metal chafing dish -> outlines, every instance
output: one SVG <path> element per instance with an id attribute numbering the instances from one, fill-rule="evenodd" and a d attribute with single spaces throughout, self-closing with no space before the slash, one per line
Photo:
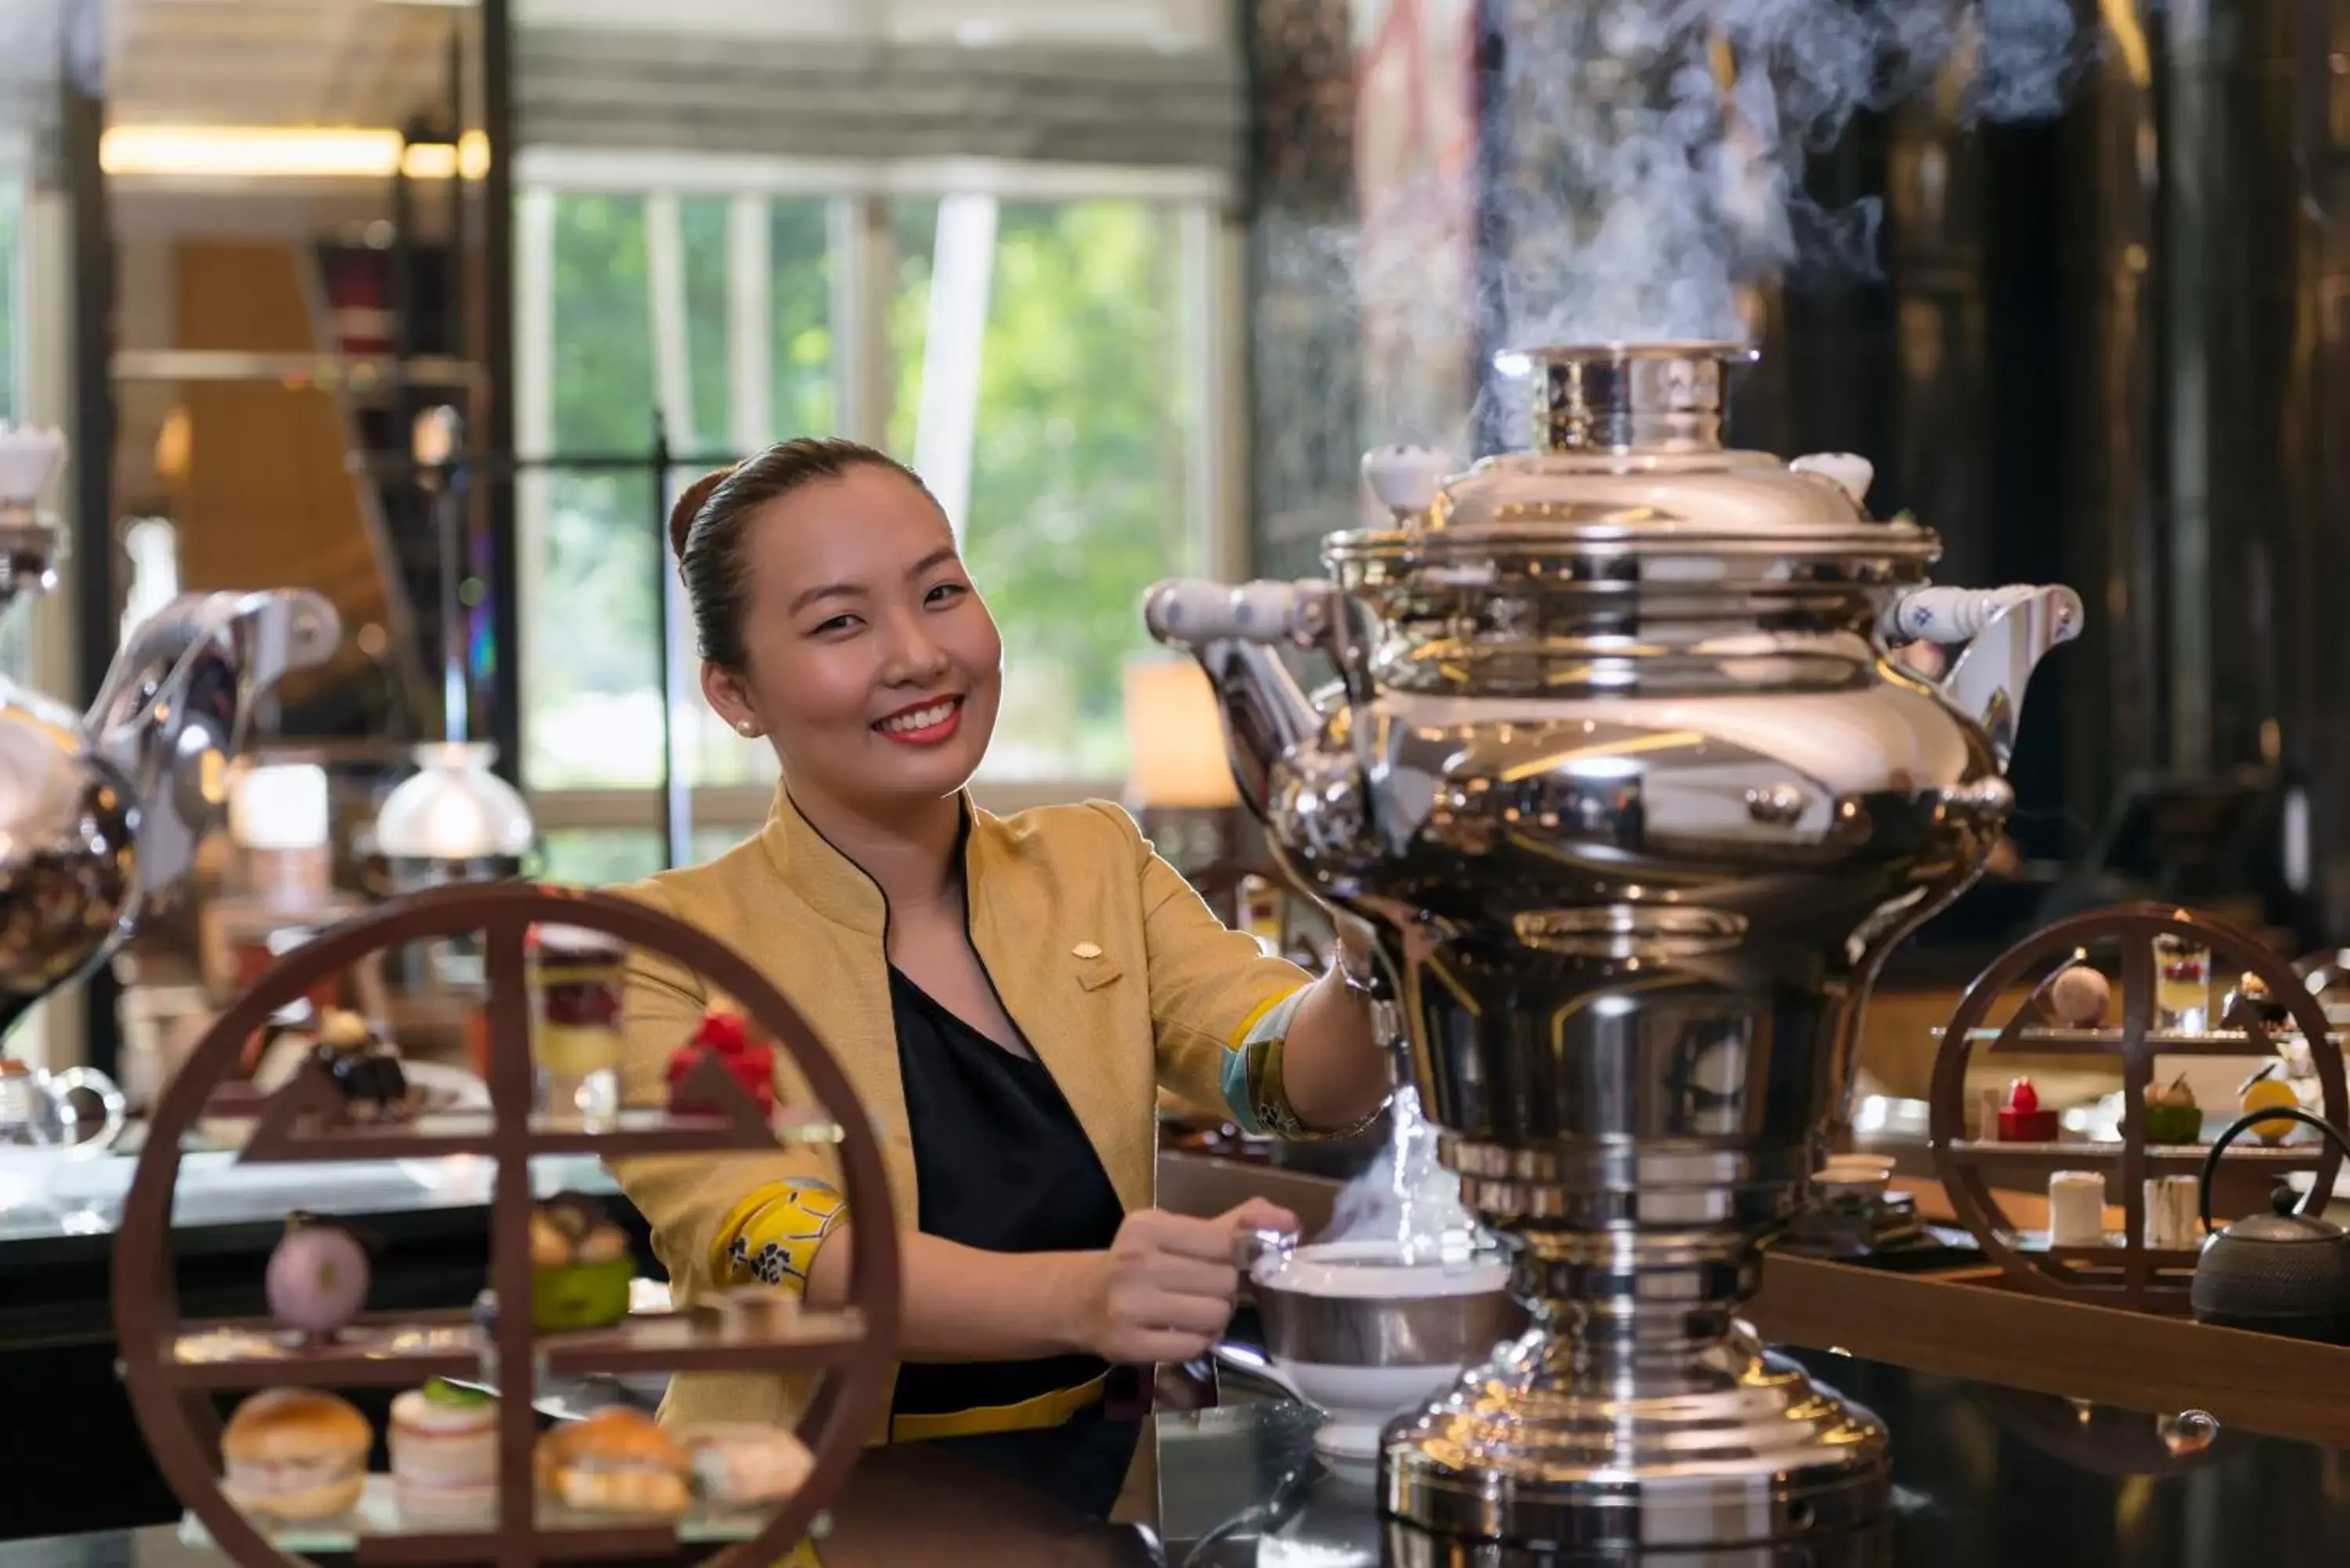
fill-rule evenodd
<path id="1" fill-rule="evenodd" d="M 1221 691 L 1239 785 L 1290 873 L 1371 930 L 1409 1023 L 1411 1074 L 1472 1211 L 1515 1247 L 1514 1287 L 1535 1324 L 1423 1412 L 1390 1427 L 1381 1456 L 1382 1504 L 1398 1520 L 1451 1533 L 1539 1545 L 1661 1548 L 1827 1539 L 1879 1515 L 1888 1483 L 1883 1427 L 1758 1346 L 1733 1317 L 1756 1283 L 1759 1241 L 1794 1212 L 1852 1081 L 1856 1006 L 1891 946 L 1965 888 L 1997 840 L 2012 799 L 2002 772 L 2032 666 L 2081 628 L 2081 602 L 2065 587 L 1930 587 L 1931 532 L 1865 513 L 1866 462 L 1725 451 L 1719 439 L 1724 386 L 1742 349 L 1692 343 L 1532 353 L 1534 444 L 1449 479 L 1440 455 L 1393 448 L 1366 461 L 1393 522 L 1327 540 L 1328 582 L 1159 585 L 1145 611 L 1156 636 L 1193 650 Z M 1309 700 L 1282 663 L 1284 644 L 1327 654 L 1340 683 Z M 1887 652 L 1911 641 L 1962 646 L 1936 684 Z"/>

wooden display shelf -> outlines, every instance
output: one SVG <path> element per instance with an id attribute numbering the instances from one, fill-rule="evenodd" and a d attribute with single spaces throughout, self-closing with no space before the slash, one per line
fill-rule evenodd
<path id="1" fill-rule="evenodd" d="M 2119 1028 L 2079 1029 L 2032 1026 L 2020 1029 L 1969 1028 L 1964 1037 L 1970 1044 L 1993 1050 L 2046 1055 L 2077 1054 L 2117 1056 L 2128 1036 Z M 2155 1055 L 2265 1058 L 2276 1055 L 2273 1040 L 2240 1032 L 2189 1033 L 2148 1030 L 2141 1036 L 2145 1048 Z M 2329 1043 L 2344 1044 L 2345 1035 L 2328 1034 Z M 1938 1027 L 1931 1032 L 1937 1040 L 1946 1037 L 1946 1030 Z M 2281 1031 L 2278 1037 L 2299 1037 L 2296 1031 Z"/>
<path id="2" fill-rule="evenodd" d="M 268 1320 L 237 1320 L 190 1325 L 174 1338 L 164 1358 L 172 1380 L 183 1386 L 217 1389 L 262 1388 L 295 1383 L 328 1387 L 412 1385 L 434 1377 L 479 1379 L 495 1351 L 493 1337 L 461 1312 L 368 1315 L 328 1344 L 311 1344 Z M 832 1366 L 848 1360 L 868 1337 L 864 1316 L 854 1309 L 822 1311 L 808 1309 L 766 1322 L 729 1321 L 693 1312 L 636 1314 L 606 1328 L 536 1334 L 534 1343 L 539 1364 L 547 1374 L 797 1370 Z"/>
<path id="3" fill-rule="evenodd" d="M 692 926 L 620 897 L 520 882 L 452 885 L 407 895 L 328 930 L 272 965 L 210 1028 L 161 1096 L 125 1200 L 114 1251 L 113 1303 L 125 1386 L 159 1469 L 215 1548 L 244 1568 L 294 1568 L 290 1552 L 354 1552 L 360 1563 L 487 1563 L 501 1568 L 608 1558 L 671 1560 L 697 1538 L 717 1546 L 716 1568 L 769 1568 L 808 1535 L 887 1408 L 899 1300 L 896 1238 L 880 1149 L 847 1079 L 796 1010 L 751 962 Z M 491 1287 L 504 1308 L 486 1332 L 461 1314 L 374 1314 L 322 1345 L 262 1324 L 179 1324 L 169 1226 L 183 1139 L 247 1042 L 286 1002 L 381 949 L 475 931 L 484 941 L 489 1113 L 436 1113 L 414 1123 L 354 1124 L 325 1067 L 312 1062 L 264 1104 L 243 1158 L 282 1162 L 476 1154 L 496 1164 L 490 1214 Z M 540 1334 L 532 1323 L 532 1155 L 582 1150 L 602 1155 L 772 1151 L 792 1135 L 834 1145 L 847 1202 L 871 1223 L 849 1262 L 848 1311 L 687 1324 L 669 1314 L 577 1334 Z M 333 1542 L 270 1533 L 225 1497 L 218 1472 L 219 1420 L 203 1389 L 415 1383 L 437 1375 L 470 1382 L 495 1366 L 514 1385 L 496 1410 L 498 1520 L 478 1530 L 405 1531 L 394 1505 L 379 1531 L 349 1519 Z M 623 1518 L 566 1516 L 541 1504 L 533 1487 L 538 1411 L 521 1386 L 541 1368 L 567 1372 L 689 1370 L 762 1376 L 794 1367 L 823 1372 L 826 1382 L 796 1429 L 815 1462 L 796 1493 L 763 1516 L 689 1517 L 684 1528 Z M 774 1118 L 705 1051 L 675 1086 L 710 1116 L 635 1112 L 614 1129 L 538 1114 L 527 933 L 547 923 L 583 927 L 675 961 L 736 1002 L 797 1071 L 809 1099 L 847 1112 L 836 1120 L 789 1108 Z"/>
<path id="4" fill-rule="evenodd" d="M 2122 1160 L 2127 1146 L 2118 1141 L 2055 1141 L 2043 1143 L 1960 1140 L 1950 1145 L 1950 1153 L 1960 1160 L 1983 1166 L 2054 1169 L 2074 1165 L 2110 1165 Z M 2279 1146 L 2231 1147 L 2226 1158 L 2230 1163 L 2262 1164 L 2283 1169 L 2303 1168 L 2318 1163 L 2326 1151 L 2325 1146 L 2314 1140 Z M 2145 1166 L 2149 1171 L 2199 1173 L 2208 1159 L 2210 1147 L 2201 1145 L 2148 1145 L 2144 1147 Z"/>
<path id="5" fill-rule="evenodd" d="M 494 1107 L 431 1112 L 408 1120 L 361 1123 L 344 1120 L 341 1097 L 321 1066 L 312 1062 L 264 1103 L 251 1136 L 237 1157 L 239 1163 L 298 1163 L 512 1154 L 515 1145 Z M 608 1119 L 592 1120 L 534 1111 L 527 1120 L 528 1154 L 592 1153 L 606 1158 L 746 1151 L 791 1143 L 839 1143 L 845 1135 L 837 1120 L 818 1107 L 782 1106 L 764 1118 L 719 1067 L 706 1059 L 695 1064 L 681 1086 L 699 1087 L 704 1099 L 728 1107 L 724 1114 L 681 1114 L 657 1107 L 627 1107 Z"/>
<path id="6" fill-rule="evenodd" d="M 2106 1242 L 2092 1245 L 2072 1244 L 2059 1246 L 2049 1244 L 2046 1231 L 2029 1231 L 2017 1234 L 2012 1243 L 2019 1253 L 2092 1267 L 2124 1268 L 2130 1254 L 2123 1232 L 2109 1231 Z M 2199 1249 L 2161 1249 L 2147 1247 L 2137 1251 L 2156 1269 L 2191 1270 L 2201 1256 Z"/>
<path id="7" fill-rule="evenodd" d="M 529 1144 L 534 1154 L 590 1153 L 608 1158 L 668 1154 L 743 1152 L 742 1129 L 716 1116 L 623 1108 L 609 1131 L 535 1115 Z M 839 1123 L 819 1107 L 778 1106 L 762 1125 L 772 1137 L 754 1147 L 783 1144 L 837 1144 L 845 1135 Z"/>
<path id="8" fill-rule="evenodd" d="M 330 1342 L 312 1344 L 270 1319 L 244 1319 L 187 1324 L 172 1338 L 161 1357 L 168 1377 L 182 1387 L 218 1389 L 262 1388 L 296 1384 L 329 1386 L 411 1386 L 435 1376 L 467 1379 L 480 1376 L 485 1337 L 463 1311 L 445 1310 L 437 1313 L 367 1314 Z"/>
<path id="9" fill-rule="evenodd" d="M 769 1323 L 732 1322 L 691 1311 L 636 1315 L 608 1328 L 539 1335 L 537 1345 L 542 1365 L 551 1374 L 721 1371 L 769 1371 L 828 1366 L 850 1356 L 868 1338 L 862 1315 L 853 1309 L 832 1311 L 806 1309 Z"/>
<path id="10" fill-rule="evenodd" d="M 1764 1253 L 1758 1293 L 1741 1314 L 1768 1343 L 1843 1353 L 1923 1372 L 2159 1415 L 2199 1408 L 2229 1426 L 2272 1437 L 2334 1446 L 2350 1443 L 2350 1409 L 2339 1394 L 2350 1382 L 2350 1348 L 2199 1324 L 2191 1319 L 2011 1289 L 1998 1274 L 1981 1282 L 1939 1279 L 1773 1252 Z"/>
<path id="11" fill-rule="evenodd" d="M 297 1524 L 261 1526 L 272 1545 L 287 1553 L 351 1555 L 360 1563 L 390 1568 L 484 1562 L 484 1544 L 494 1538 L 478 1530 L 462 1532 L 439 1523 L 411 1526 L 401 1518 L 391 1477 L 370 1474 L 359 1504 L 338 1519 Z M 676 1521 L 631 1521 L 624 1518 L 583 1515 L 542 1499 L 535 1502 L 535 1527 L 542 1533 L 537 1553 L 541 1561 L 613 1559 L 658 1563 L 674 1558 L 680 1546 L 712 1545 L 753 1540 L 767 1521 L 765 1512 L 698 1507 Z M 184 1516 L 178 1532 L 181 1543 L 194 1550 L 214 1550 L 216 1545 L 200 1518 Z M 821 1519 L 809 1533 L 817 1540 L 829 1533 Z"/>
<path id="12" fill-rule="evenodd" d="M 1960 1220 L 2018 1289 L 2084 1303 L 2183 1314 L 2190 1306 L 2187 1281 L 2143 1245 L 2148 1179 L 2160 1175 L 2199 1176 L 2215 1159 L 2210 1146 L 2148 1143 L 2144 1108 L 2158 1059 L 2167 1055 L 2267 1057 L 2284 1033 L 2329 1045 L 2311 1052 L 2326 1127 L 2350 1127 L 2350 1080 L 2326 1017 L 2296 973 L 2251 935 L 2188 910 L 2144 903 L 2088 911 L 2060 920 L 2009 948 L 1969 986 L 1939 1035 L 1928 1123 L 1937 1170 Z M 1970 1074 L 1977 1054 L 2061 1051 L 2086 1060 L 2109 1059 L 2121 1080 L 2122 1114 L 2116 1140 L 2007 1143 L 1966 1137 Z M 2063 1253 L 2022 1249 L 1990 1179 L 1994 1175 L 2044 1174 L 2079 1166 L 2112 1174 L 2107 1193 L 2122 1209 L 2120 1246 L 2091 1251 L 2095 1274 L 2076 1271 Z M 2226 1030 L 2193 1033 L 2156 1029 L 2160 989 L 2154 944 L 2166 939 L 2200 946 L 2231 971 L 2257 978 L 2285 1013 L 2284 1024 L 2240 1005 L 2222 1019 Z M 2068 966 L 2093 947 L 2119 950 L 2114 1028 L 2050 1028 L 2054 989 Z M 2316 1191 L 2331 1194 L 2345 1158 L 2333 1140 L 2322 1139 L 2269 1147 L 2234 1141 L 2216 1168 L 2220 1176 L 2272 1178 L 2277 1172 L 2314 1168 Z M 2027 975 L 2039 972 L 2041 980 L 1996 1029 L 1989 1016 Z M 2282 1106 L 2260 1115 L 2300 1116 Z"/>

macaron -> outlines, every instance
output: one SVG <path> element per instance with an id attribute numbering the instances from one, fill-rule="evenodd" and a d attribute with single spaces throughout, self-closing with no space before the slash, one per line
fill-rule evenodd
<path id="1" fill-rule="evenodd" d="M 448 1525 L 487 1522 L 495 1512 L 498 1444 L 496 1400 L 489 1394 L 435 1379 L 422 1387 L 400 1393 L 391 1406 L 389 1444 L 395 1492 L 402 1520 L 418 1525 Z"/>

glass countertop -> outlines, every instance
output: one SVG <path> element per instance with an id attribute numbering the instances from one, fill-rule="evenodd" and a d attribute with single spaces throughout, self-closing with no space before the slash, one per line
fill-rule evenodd
<path id="1" fill-rule="evenodd" d="M 1795 1552 L 1668 1555 L 1609 1560 L 1661 1568 L 2334 1568 L 2350 1534 L 2350 1452 L 2227 1431 L 2201 1453 L 2174 1457 L 2156 1437 L 2156 1417 L 1928 1376 L 1838 1355 L 1805 1355 L 1815 1373 L 1878 1412 L 1895 1433 L 1894 1512 L 1880 1535 Z M 1146 1428 L 1159 1481 L 1153 1517 L 1122 1524 L 1079 1520 L 994 1475 L 918 1444 L 868 1451 L 832 1511 L 833 1529 L 818 1551 L 824 1568 L 1369 1568 L 1373 1564 L 1502 1562 L 1500 1557 L 1430 1555 L 1378 1517 L 1372 1492 L 1324 1472 L 1312 1456 L 1313 1413 L 1290 1403 L 1266 1403 L 1154 1416 Z M 0 1568 L 219 1568 L 221 1559 L 167 1526 L 0 1544 Z M 1533 1568 L 1540 1558 L 1511 1556 L 1509 1568 Z"/>
<path id="2" fill-rule="evenodd" d="M 377 1215 L 482 1207 L 489 1202 L 494 1162 L 476 1156 L 338 1163 L 240 1165 L 234 1150 L 184 1152 L 174 1192 L 174 1229 L 280 1222 L 294 1209 L 322 1215 Z M 0 1243 L 66 1236 L 110 1236 L 117 1226 L 136 1163 L 135 1154 L 116 1153 L 84 1159 L 50 1156 L 35 1161 L 12 1151 L 0 1160 Z M 566 1189 L 606 1194 L 618 1190 L 593 1156 L 543 1156 L 532 1161 L 533 1186 L 544 1196 Z"/>

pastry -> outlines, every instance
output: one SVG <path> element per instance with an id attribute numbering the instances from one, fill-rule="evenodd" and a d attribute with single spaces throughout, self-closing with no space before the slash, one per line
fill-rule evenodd
<path id="1" fill-rule="evenodd" d="M 2170 1175 L 2147 1179 L 2143 1185 L 2145 1215 L 2144 1243 L 2149 1249 L 2188 1251 L 2196 1248 L 2199 1230 L 2199 1181 L 2190 1175 Z"/>
<path id="2" fill-rule="evenodd" d="M 627 947 L 606 933 L 575 927 L 546 926 L 534 928 L 540 1012 L 535 1043 L 537 1064 L 554 1085 L 572 1085 L 617 1070 L 621 1044 L 619 1020 Z"/>
<path id="3" fill-rule="evenodd" d="M 359 1013 L 334 1009 L 324 1014 L 313 1053 L 341 1096 L 346 1117 L 359 1123 L 407 1119 L 413 1115 L 414 1106 L 397 1050 L 371 1032 Z"/>
<path id="4" fill-rule="evenodd" d="M 287 1325 L 315 1335 L 328 1335 L 347 1326 L 363 1308 L 369 1284 L 370 1272 L 365 1251 L 349 1231 L 298 1213 L 288 1216 L 286 1231 L 268 1260 L 265 1280 L 265 1297 L 274 1316 Z"/>
<path id="5" fill-rule="evenodd" d="M 706 1013 L 693 1037 L 673 1054 L 668 1066 L 671 1109 L 675 1112 L 715 1112 L 719 1106 L 700 1103 L 683 1083 L 688 1073 L 705 1054 L 713 1058 L 743 1088 L 764 1115 L 772 1113 L 774 1103 L 774 1049 L 752 1039 L 743 1019 L 737 1013 L 714 1008 Z"/>
<path id="6" fill-rule="evenodd" d="M 358 1409 L 332 1395 L 298 1387 L 264 1391 L 244 1400 L 233 1414 L 223 1433 L 224 1491 L 244 1512 L 285 1522 L 327 1520 L 348 1511 L 360 1498 L 373 1433 Z"/>
<path id="7" fill-rule="evenodd" d="M 571 1509 L 588 1512 L 675 1518 L 691 1507 L 689 1479 L 692 1468 L 684 1451 L 651 1419 L 629 1408 L 606 1408 L 579 1421 L 556 1427 L 538 1440 L 534 1461 L 534 1479 L 541 1494 Z"/>
<path id="8" fill-rule="evenodd" d="M 391 1406 L 389 1441 L 391 1473 L 402 1521 L 418 1525 L 457 1525 L 487 1522 L 494 1516 L 498 1452 L 497 1404 L 489 1394 L 435 1379 L 420 1388 L 400 1393 Z"/>
<path id="9" fill-rule="evenodd" d="M 2058 1137 L 2058 1118 L 2055 1111 L 2041 1109 L 2036 1092 L 2028 1077 L 2019 1077 L 2011 1084 L 2008 1098 L 1998 1116 L 1998 1142 L 2052 1142 Z"/>
<path id="10" fill-rule="evenodd" d="M 2299 1108 L 2299 1096 L 2281 1071 L 2282 1064 L 2272 1061 L 2265 1064 L 2241 1086 L 2238 1098 L 2240 1112 Z M 2249 1129 L 2265 1144 L 2274 1145 L 2282 1142 L 2299 1125 L 2291 1117 L 2272 1116 L 2252 1123 Z"/>
<path id="11" fill-rule="evenodd" d="M 2093 1029 L 2102 1024 L 2111 996 L 2110 981 L 2101 971 L 2076 961 L 2058 974 L 2048 990 L 2047 1000 L 2052 1020 L 2059 1028 Z"/>
<path id="12" fill-rule="evenodd" d="M 2098 1172 L 2058 1171 L 2050 1176 L 2049 1189 L 2051 1245 L 2061 1247 L 2101 1246 L 2105 1244 L 2104 1215 L 2106 1189 L 2104 1175 Z"/>
<path id="13" fill-rule="evenodd" d="M 2192 1091 L 2183 1075 L 2168 1087 L 2151 1085 L 2145 1094 L 2144 1118 L 2146 1139 L 2150 1144 L 2182 1145 L 2200 1142 L 2203 1116 Z"/>
<path id="14" fill-rule="evenodd" d="M 633 1267 L 625 1233 L 608 1220 L 597 1201 L 579 1193 L 563 1193 L 544 1202 L 533 1215 L 530 1234 L 533 1266 L 533 1325 L 545 1332 L 607 1326 L 626 1318 Z"/>
<path id="15" fill-rule="evenodd" d="M 2265 981 L 2256 973 L 2246 971 L 2240 976 L 2238 986 L 2224 998 L 2220 1016 L 2223 1027 L 2245 1031 L 2256 1022 L 2266 1034 L 2293 1031 L 2295 1027 L 2288 1005 L 2272 994 Z"/>
<path id="16" fill-rule="evenodd" d="M 745 1422 L 708 1422 L 681 1428 L 675 1436 L 690 1459 L 693 1475 L 702 1496 L 715 1507 L 732 1509 L 784 1501 L 802 1485 L 814 1465 L 813 1456 L 795 1433 L 781 1428 Z"/>

